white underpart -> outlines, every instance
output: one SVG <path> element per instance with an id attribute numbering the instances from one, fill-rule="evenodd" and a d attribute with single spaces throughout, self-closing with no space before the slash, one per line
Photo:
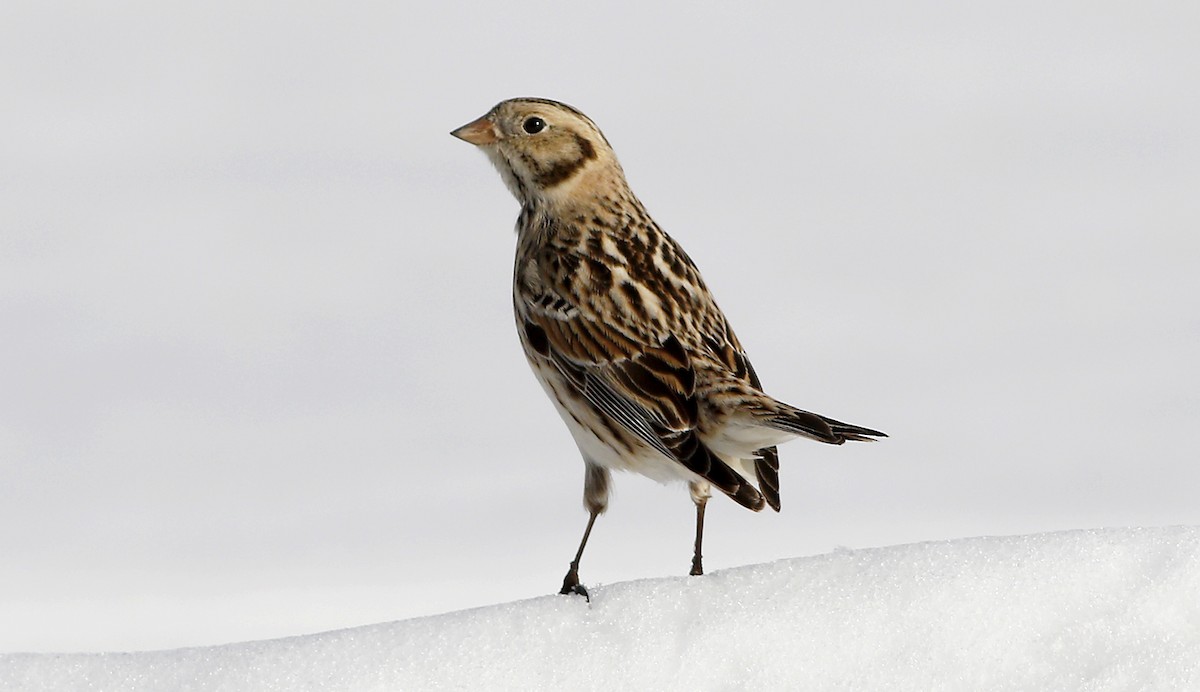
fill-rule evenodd
<path id="1" fill-rule="evenodd" d="M 718 434 L 703 437 L 702 441 L 715 453 L 723 457 L 740 458 L 752 458 L 756 450 L 788 442 L 800 436 L 794 433 L 752 424 L 735 415 L 729 418 Z"/>
<path id="2" fill-rule="evenodd" d="M 546 375 L 534 365 L 535 373 L 573 438 L 582 456 L 591 463 L 613 470 L 638 473 L 661 483 L 683 482 L 704 482 L 703 478 L 690 471 L 679 462 L 630 435 L 623 438 L 633 446 L 633 452 L 624 451 L 625 445 L 621 443 L 611 443 L 603 437 L 608 435 L 607 428 L 590 406 L 580 404 L 571 411 L 561 402 L 575 396 L 572 386 L 556 373 Z M 734 467 L 741 471 L 741 463 Z M 582 426 L 576 418 L 582 421 Z"/>
<path id="3" fill-rule="evenodd" d="M 798 435 L 740 421 L 737 416 L 732 416 L 720 430 L 718 435 L 701 436 L 702 442 L 715 454 L 741 475 L 757 485 L 757 474 L 755 468 L 755 452 L 760 449 L 773 446 L 795 439 Z"/>
<path id="4" fill-rule="evenodd" d="M 582 456 L 590 462 L 612 470 L 635 472 L 662 483 L 682 482 L 705 482 L 703 478 L 687 469 L 682 464 L 640 441 L 635 442 L 633 452 L 624 452 L 601 437 L 607 430 L 590 407 L 580 406 L 573 412 L 567 410 L 560 401 L 571 395 L 571 387 L 556 374 L 544 378 L 535 367 L 539 380 L 571 434 Z M 710 450 L 746 480 L 757 486 L 754 451 L 795 438 L 796 435 L 779 431 L 735 425 L 724 429 L 720 437 L 702 440 Z M 584 427 L 577 423 L 575 416 L 585 422 Z"/>
<path id="5" fill-rule="evenodd" d="M 701 477 L 688 470 L 680 463 L 638 440 L 633 445 L 635 451 L 622 453 L 623 444 L 615 446 L 599 436 L 607 433 L 606 429 L 596 413 L 589 406 L 581 405 L 569 412 L 560 401 L 574 395 L 570 385 L 557 376 L 543 377 L 539 371 L 538 378 L 575 441 L 583 457 L 594 464 L 613 470 L 635 472 L 663 483 L 682 481 L 703 481 Z M 575 421 L 577 417 L 585 423 L 584 427 Z M 626 438 L 631 441 L 636 439 L 631 435 Z"/>

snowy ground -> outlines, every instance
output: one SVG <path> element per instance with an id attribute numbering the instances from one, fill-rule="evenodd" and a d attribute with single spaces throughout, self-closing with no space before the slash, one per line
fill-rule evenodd
<path id="1" fill-rule="evenodd" d="M 720 571 L 701 578 L 675 577 L 593 586 L 591 602 L 556 595 L 442 615 L 302 637 L 202 648 L 130 654 L 12 655 L 0 657 L 0 688 L 7 691 L 70 690 L 278 690 L 577 689 L 1170 690 L 1200 689 L 1200 527 L 1094 530 L 1014 537 L 982 538 L 849 551 Z"/>

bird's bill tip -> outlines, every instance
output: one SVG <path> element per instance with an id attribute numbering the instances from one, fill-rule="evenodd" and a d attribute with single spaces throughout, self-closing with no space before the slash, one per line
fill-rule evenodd
<path id="1" fill-rule="evenodd" d="M 452 131 L 450 134 L 469 143 L 479 146 L 494 144 L 499 140 L 499 134 L 495 124 L 485 116 Z"/>

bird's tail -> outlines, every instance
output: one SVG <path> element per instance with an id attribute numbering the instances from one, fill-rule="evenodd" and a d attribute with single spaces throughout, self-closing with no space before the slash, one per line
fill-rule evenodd
<path id="1" fill-rule="evenodd" d="M 760 423 L 774 429 L 830 444 L 841 444 L 847 441 L 872 441 L 876 438 L 887 437 L 885 433 L 868 428 L 842 422 L 817 414 L 799 409 L 772 399 L 769 404 L 757 412 Z"/>

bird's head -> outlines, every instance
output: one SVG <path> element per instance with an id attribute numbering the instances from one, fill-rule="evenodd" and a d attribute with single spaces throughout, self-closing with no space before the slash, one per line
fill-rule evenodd
<path id="1" fill-rule="evenodd" d="M 479 147 L 487 154 L 516 198 L 523 203 L 539 200 L 554 205 L 561 204 L 615 184 L 624 186 L 624 176 L 608 142 L 593 122 L 585 115 L 571 106 L 551 100 L 534 98 L 517 98 L 500 102 L 484 116 L 453 131 L 452 135 Z"/>

